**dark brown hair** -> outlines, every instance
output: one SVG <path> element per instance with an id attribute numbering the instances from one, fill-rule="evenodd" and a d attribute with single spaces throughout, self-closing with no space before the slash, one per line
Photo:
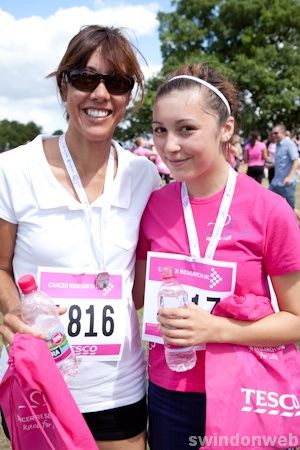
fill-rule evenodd
<path id="1" fill-rule="evenodd" d="M 260 135 L 261 134 L 257 131 L 252 131 L 250 134 L 249 142 L 251 145 L 253 147 L 258 139 L 259 139 Z"/>
<path id="2" fill-rule="evenodd" d="M 238 93 L 234 84 L 227 80 L 218 72 L 205 63 L 194 63 L 196 64 L 185 65 L 181 67 L 168 76 L 166 82 L 159 87 L 156 96 L 155 101 L 160 97 L 167 94 L 176 89 L 179 90 L 193 88 L 196 86 L 200 89 L 206 91 L 208 102 L 208 107 L 218 115 L 220 124 L 225 123 L 229 115 L 227 108 L 223 101 L 213 91 L 201 84 L 186 78 L 181 78 L 170 81 L 173 77 L 180 75 L 188 75 L 196 77 L 205 81 L 211 84 L 219 90 L 225 97 L 230 105 L 231 113 L 234 116 L 238 106 Z"/>
<path id="3" fill-rule="evenodd" d="M 145 60 L 139 51 L 125 34 L 125 32 L 120 28 L 97 25 L 88 25 L 82 27 L 78 33 L 72 38 L 62 59 L 58 66 L 57 70 L 49 74 L 48 77 L 55 76 L 59 92 L 62 99 L 64 99 L 65 87 L 65 82 L 63 77 L 63 73 L 71 69 L 85 68 L 92 54 L 99 49 L 101 53 L 109 62 L 112 66 L 114 72 L 118 74 L 133 78 L 137 86 L 136 95 L 140 95 L 142 101 L 144 94 L 144 77 L 136 54 L 138 54 Z"/>

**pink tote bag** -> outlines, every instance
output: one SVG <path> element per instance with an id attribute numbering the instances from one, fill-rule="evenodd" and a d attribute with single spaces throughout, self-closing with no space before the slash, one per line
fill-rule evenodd
<path id="1" fill-rule="evenodd" d="M 300 445 L 300 352 L 294 344 L 265 347 L 251 347 L 229 344 L 208 344 L 206 351 L 206 387 L 207 403 L 205 449 L 237 449 L 244 448 L 251 449 L 292 448 Z M 244 297 L 231 296 L 218 303 L 212 314 L 241 320 L 256 320 L 273 313 L 273 309 L 268 298 L 248 294 Z"/>

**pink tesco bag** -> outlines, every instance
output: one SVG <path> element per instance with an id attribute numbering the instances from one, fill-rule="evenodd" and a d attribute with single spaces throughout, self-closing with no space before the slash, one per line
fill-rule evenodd
<path id="1" fill-rule="evenodd" d="M 249 449 L 265 448 L 263 449 L 297 447 L 300 443 L 300 353 L 296 346 L 292 344 L 269 347 L 251 347 L 229 344 L 211 344 L 206 347 L 205 373 L 207 402 L 206 417 L 205 449 L 239 449 L 245 447 Z M 214 309 L 213 314 L 240 320 L 256 320 L 273 313 L 269 298 L 249 294 L 244 297 L 231 296 L 221 301 Z"/>
<path id="2" fill-rule="evenodd" d="M 26 334 L 16 334 L 9 356 L 9 366 L 0 385 L 0 403 L 10 435 L 13 450 L 98 450 L 98 447 L 66 384 L 58 370 L 45 341 Z"/>

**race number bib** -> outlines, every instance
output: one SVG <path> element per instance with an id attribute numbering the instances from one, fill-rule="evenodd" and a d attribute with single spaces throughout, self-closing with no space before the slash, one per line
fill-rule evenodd
<path id="1" fill-rule="evenodd" d="M 40 289 L 51 297 L 58 306 L 67 307 L 67 312 L 60 317 L 70 343 L 76 355 L 83 359 L 90 360 L 104 360 L 108 361 L 119 360 L 121 355 L 125 337 L 125 303 L 122 299 L 124 287 L 122 275 L 117 273 L 110 273 L 109 284 L 103 289 L 96 288 L 96 282 L 97 272 L 76 274 L 70 270 L 56 268 L 40 267 L 38 271 L 38 282 Z"/>
<path id="2" fill-rule="evenodd" d="M 154 252 L 148 252 L 147 257 L 146 282 L 143 324 L 143 340 L 159 343 L 164 343 L 158 328 L 158 323 L 156 319 L 158 307 L 158 291 L 162 281 L 162 271 L 164 267 L 169 266 L 174 267 L 176 277 L 188 293 L 189 301 L 194 303 L 209 312 L 211 312 L 216 304 L 226 297 L 233 293 L 236 281 L 236 263 L 216 261 L 207 259 L 193 260 L 183 255 Z"/>

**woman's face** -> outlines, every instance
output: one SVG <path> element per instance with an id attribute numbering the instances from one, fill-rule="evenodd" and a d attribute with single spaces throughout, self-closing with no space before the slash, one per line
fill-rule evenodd
<path id="1" fill-rule="evenodd" d="M 66 94 L 65 98 L 67 111 L 69 116 L 68 133 L 72 132 L 79 137 L 83 137 L 89 141 L 97 142 L 111 140 L 115 129 L 124 116 L 130 97 L 130 92 L 125 94 L 117 95 L 113 95 L 108 92 L 102 79 L 93 92 L 84 92 L 76 89 L 69 84 L 66 87 Z M 113 70 L 109 62 L 101 54 L 97 49 L 90 58 L 86 66 L 87 69 L 103 74 L 111 74 Z"/>
<path id="2" fill-rule="evenodd" d="M 153 115 L 153 137 L 155 146 L 160 155 L 169 168 L 174 178 L 182 181 L 191 182 L 209 174 L 213 170 L 221 164 L 223 165 L 225 160 L 222 150 L 222 143 L 226 138 L 229 139 L 233 131 L 233 119 L 231 124 L 230 120 L 224 126 L 220 126 L 218 120 L 217 116 L 206 107 L 205 95 L 197 88 L 190 88 L 182 91 L 174 90 L 169 93 L 164 95 L 157 100 L 154 106 Z"/>

